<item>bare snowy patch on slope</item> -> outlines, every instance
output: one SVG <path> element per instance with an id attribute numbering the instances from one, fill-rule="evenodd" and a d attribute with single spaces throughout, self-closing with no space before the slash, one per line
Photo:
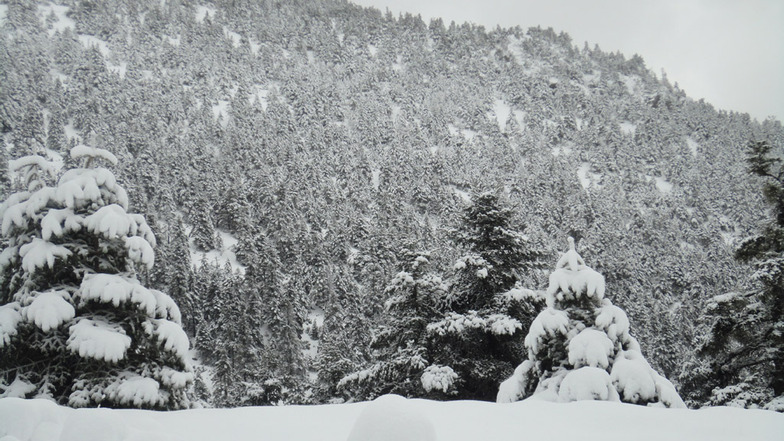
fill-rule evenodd
<path id="1" fill-rule="evenodd" d="M 637 75 L 620 75 L 620 79 L 624 84 L 628 93 L 632 96 L 639 99 L 643 99 L 643 86 L 641 78 Z"/>
<path id="2" fill-rule="evenodd" d="M 217 9 L 211 7 L 205 6 L 197 6 L 196 9 L 195 18 L 197 22 L 202 23 L 208 17 L 213 20 Z"/>
<path id="3" fill-rule="evenodd" d="M 496 99 L 493 104 L 493 112 L 500 131 L 505 133 L 506 129 L 507 121 L 512 112 L 511 113 L 511 108 L 507 103 L 500 99 Z"/>
<path id="4" fill-rule="evenodd" d="M 574 143 L 567 142 L 554 147 L 551 150 L 551 154 L 556 157 L 561 155 L 568 156 L 573 152 Z"/>
<path id="5" fill-rule="evenodd" d="M 38 9 L 39 17 L 43 25 L 47 30 L 48 35 L 51 37 L 57 32 L 63 32 L 66 28 L 75 29 L 75 22 L 66 15 L 66 14 L 70 8 L 67 6 L 58 5 L 50 2 L 48 5 L 38 5 Z M 51 15 L 54 18 L 50 26 L 47 22 Z M 7 11 L 7 6 L 0 4 L 0 8 L 5 7 Z"/>
<path id="6" fill-rule="evenodd" d="M 234 48 L 238 48 L 241 46 L 241 42 L 242 38 L 240 34 L 237 33 L 232 31 L 225 27 L 223 27 L 223 31 L 225 36 L 230 39 Z"/>
<path id="7" fill-rule="evenodd" d="M 213 114 L 213 118 L 217 121 L 219 121 L 223 128 L 226 128 L 228 124 L 229 118 L 228 108 L 230 103 L 228 100 L 218 100 L 218 103 L 211 108 Z"/>
<path id="8" fill-rule="evenodd" d="M 470 141 L 474 139 L 478 134 L 476 131 L 468 129 L 461 129 L 452 124 L 448 124 L 447 128 L 451 136 L 462 136 L 466 141 Z"/>
<path id="9" fill-rule="evenodd" d="M 89 49 L 93 47 L 97 48 L 98 50 L 104 58 L 108 58 L 110 56 L 111 52 L 106 41 L 102 40 L 97 37 L 90 35 L 79 34 L 78 37 L 79 42 L 86 48 Z"/>
<path id="10" fill-rule="evenodd" d="M 692 154 L 693 157 L 697 157 L 698 155 L 699 144 L 693 139 L 691 137 L 687 137 L 686 140 L 687 145 Z"/>
<path id="11" fill-rule="evenodd" d="M 650 182 L 653 181 L 656 187 L 661 193 L 665 194 L 669 194 L 674 189 L 674 185 L 662 177 L 656 176 L 645 175 L 646 182 Z"/>
<path id="12" fill-rule="evenodd" d="M 600 183 L 603 175 L 599 173 L 595 173 L 591 172 L 591 163 L 583 162 L 577 171 L 577 175 L 580 183 L 583 188 L 587 190 L 592 187 L 598 189 L 602 187 Z"/>
<path id="13" fill-rule="evenodd" d="M 201 267 L 202 263 L 214 264 L 224 268 L 228 263 L 233 271 L 238 273 L 244 276 L 246 267 L 240 264 L 237 260 L 235 251 L 238 240 L 228 232 L 221 230 L 216 230 L 221 238 L 222 247 L 221 250 L 211 250 L 206 252 L 200 251 L 193 245 L 192 239 L 189 240 L 191 260 L 192 267 L 197 270 Z M 191 225 L 185 224 L 185 234 L 189 235 L 193 228 Z"/>
<path id="14" fill-rule="evenodd" d="M 636 131 L 636 125 L 630 122 L 626 121 L 619 123 L 620 130 L 622 134 L 630 136 L 634 136 Z"/>
<path id="15" fill-rule="evenodd" d="M 319 342 L 318 336 L 323 326 L 325 318 L 325 311 L 321 308 L 315 307 L 309 311 L 306 319 L 301 336 L 301 340 L 306 344 L 302 351 L 303 355 L 308 359 L 315 360 L 318 354 Z M 314 371 L 313 374 L 317 375 Z"/>

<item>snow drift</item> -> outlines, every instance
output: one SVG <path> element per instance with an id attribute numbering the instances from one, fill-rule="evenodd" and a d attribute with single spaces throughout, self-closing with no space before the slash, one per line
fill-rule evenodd
<path id="1" fill-rule="evenodd" d="M 366 441 L 409 438 L 411 427 L 417 427 L 417 439 L 447 441 L 491 439 L 495 441 L 531 439 L 598 441 L 621 440 L 653 441 L 670 440 L 709 441 L 736 440 L 779 441 L 784 430 L 784 415 L 769 411 L 720 407 L 697 410 L 653 408 L 613 402 L 585 401 L 566 403 L 554 403 L 533 399 L 507 404 L 470 401 L 441 402 L 385 396 L 370 403 L 310 406 L 256 407 L 159 412 L 138 410 L 74 409 L 59 406 L 48 400 L 0 399 L 0 441 L 129 441 L 133 440 L 164 441 L 264 440 L 269 441 L 345 441 L 360 435 Z"/>

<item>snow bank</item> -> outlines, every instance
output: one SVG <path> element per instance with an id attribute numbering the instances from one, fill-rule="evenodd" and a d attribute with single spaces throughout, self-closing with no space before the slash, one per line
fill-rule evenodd
<path id="1" fill-rule="evenodd" d="M 408 404 L 406 399 L 397 395 L 385 395 L 378 398 L 365 407 L 349 436 L 347 441 L 436 441 L 435 430 L 431 421 Z"/>
<path id="2" fill-rule="evenodd" d="M 423 426 L 431 423 L 435 440 L 444 441 L 480 440 L 515 441 L 522 439 L 538 439 L 596 441 L 620 440 L 651 441 L 671 440 L 712 441 L 738 440 L 779 441 L 784 430 L 784 415 L 768 411 L 721 407 L 698 410 L 664 409 L 601 401 L 585 401 L 562 404 L 532 400 L 503 404 L 469 401 L 441 402 L 383 397 L 376 402 L 317 406 L 293 406 L 226 409 L 206 409 L 170 412 L 97 409 L 68 409 L 43 400 L 0 399 L 0 437 L 14 437 L 20 441 L 78 440 L 125 441 L 138 440 L 161 441 L 179 441 L 250 440 L 345 441 L 369 421 L 380 424 L 369 430 L 371 437 L 350 439 L 417 439 L 404 437 L 381 438 L 385 432 L 398 435 L 406 428 L 393 425 L 418 420 Z"/>

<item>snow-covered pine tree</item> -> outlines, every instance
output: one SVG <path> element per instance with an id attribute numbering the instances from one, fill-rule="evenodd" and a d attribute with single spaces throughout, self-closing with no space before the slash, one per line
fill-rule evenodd
<path id="1" fill-rule="evenodd" d="M 494 400 L 501 379 L 507 377 L 524 358 L 522 336 L 544 304 L 542 296 L 520 286 L 521 281 L 535 266 L 540 253 L 532 249 L 526 236 L 512 227 L 512 210 L 503 206 L 494 193 L 482 193 L 475 196 L 465 213 L 461 227 L 456 232 L 456 241 L 465 248 L 466 254 L 454 264 L 454 274 L 451 278 L 449 301 L 443 316 L 427 325 L 428 338 L 439 363 L 454 370 L 460 378 L 453 398 L 464 399 Z"/>
<path id="2" fill-rule="evenodd" d="M 707 305 L 707 316 L 711 321 L 711 328 L 698 352 L 707 362 L 700 375 L 702 381 L 714 387 L 707 404 L 763 408 L 784 412 L 784 168 L 779 151 L 774 153 L 772 145 L 767 141 L 750 142 L 748 159 L 750 172 L 766 180 L 762 191 L 770 205 L 773 219 L 763 226 L 761 234 L 744 241 L 735 253 L 739 261 L 753 264 L 752 288 L 741 292 L 733 292 L 713 297 Z"/>
<path id="3" fill-rule="evenodd" d="M 387 316 L 384 324 L 374 332 L 371 344 L 374 361 L 368 368 L 346 375 L 338 384 L 338 389 L 348 390 L 350 396 L 357 399 L 373 399 L 381 395 L 392 393 L 409 397 L 434 397 L 454 394 L 457 375 L 451 368 L 431 363 L 431 355 L 427 343 L 426 326 L 438 316 L 436 305 L 439 299 L 443 297 L 446 287 L 440 278 L 429 269 L 429 252 L 405 252 L 405 266 L 391 281 L 385 290 L 389 297 L 385 305 Z"/>
<path id="4" fill-rule="evenodd" d="M 11 162 L 10 169 L 23 177 L 26 189 L 13 194 L 1 206 L 3 247 L 0 258 L 0 396 L 45 397 L 75 407 L 97 406 L 176 409 L 188 406 L 185 388 L 193 379 L 185 358 L 189 347 L 188 337 L 180 326 L 180 311 L 170 297 L 161 292 L 145 288 L 136 278 L 137 271 L 153 267 L 155 238 L 142 215 L 127 213 L 128 197 L 110 170 L 97 166 L 98 162 L 117 163 L 116 156 L 103 149 L 79 145 L 70 150 L 71 158 L 84 162 L 84 168 L 74 168 L 63 173 L 55 186 L 48 186 L 44 176 L 57 174 L 42 156 L 27 156 Z"/>
<path id="5" fill-rule="evenodd" d="M 457 312 L 464 312 L 468 310 L 479 310 L 493 303 L 497 294 L 510 290 L 527 273 L 535 269 L 542 254 L 530 245 L 527 237 L 513 227 L 513 212 L 510 208 L 503 206 L 497 195 L 491 192 L 484 192 L 472 197 L 470 206 L 466 209 L 460 226 L 454 233 L 454 241 L 466 249 L 466 255 L 460 258 L 455 265 L 455 274 L 452 279 L 451 308 Z"/>
<path id="6" fill-rule="evenodd" d="M 652 368 L 642 354 L 638 342 L 629 332 L 630 324 L 625 312 L 604 297 L 605 285 L 603 276 L 586 265 L 576 250 L 573 239 L 569 238 L 570 249 L 558 261 L 555 270 L 551 273 L 547 293 L 547 308 L 539 314 L 532 324 L 525 341 L 529 357 L 515 369 L 515 374 L 500 385 L 497 402 L 512 402 L 535 395 L 547 400 L 565 402 L 581 400 L 620 401 L 643 405 L 659 405 L 669 407 L 685 407 L 684 403 L 671 383 Z"/>

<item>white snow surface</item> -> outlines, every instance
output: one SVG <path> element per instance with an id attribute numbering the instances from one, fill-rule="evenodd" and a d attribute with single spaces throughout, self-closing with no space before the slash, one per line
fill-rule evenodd
<path id="1" fill-rule="evenodd" d="M 223 31 L 225 36 L 230 39 L 234 48 L 239 48 L 241 45 L 242 36 L 241 35 L 237 33 L 232 31 L 225 27 L 223 27 Z"/>
<path id="2" fill-rule="evenodd" d="M 506 129 L 507 121 L 511 113 L 511 108 L 505 101 L 498 99 L 493 102 L 493 112 L 500 131 L 505 133 Z"/>
<path id="3" fill-rule="evenodd" d="M 668 181 L 662 177 L 654 177 L 655 183 L 656 188 L 662 193 L 666 194 L 671 192 L 673 188 L 673 184 Z"/>
<path id="4" fill-rule="evenodd" d="M 699 152 L 699 145 L 695 140 L 690 137 L 686 137 L 686 143 L 693 157 L 697 157 Z"/>
<path id="5" fill-rule="evenodd" d="M 358 418 L 349 436 L 347 441 L 436 441 L 435 429 L 432 422 L 424 415 L 409 407 L 406 399 L 397 395 L 383 395 L 367 405 Z"/>
<path id="6" fill-rule="evenodd" d="M 212 250 L 205 252 L 198 250 L 192 243 L 190 244 L 191 264 L 194 269 L 198 270 L 201 266 L 204 260 L 209 264 L 214 264 L 223 268 L 228 263 L 234 272 L 244 275 L 246 267 L 238 262 L 235 251 L 238 239 L 229 233 L 219 229 L 216 230 L 221 239 L 222 250 Z M 189 236 L 193 226 L 185 223 L 185 233 Z"/>
<path id="7" fill-rule="evenodd" d="M 421 425 L 432 425 L 434 435 L 431 439 L 442 441 L 518 441 L 522 439 L 600 441 L 633 439 L 639 441 L 683 440 L 696 441 L 728 441 L 732 440 L 779 441 L 784 430 L 784 414 L 767 411 L 720 407 L 697 410 L 652 408 L 637 405 L 598 401 L 584 401 L 568 403 L 552 403 L 533 399 L 507 404 L 467 401 L 440 402 L 383 397 L 375 402 L 313 406 L 248 407 L 232 409 L 204 409 L 169 412 L 99 409 L 73 409 L 59 406 L 47 400 L 0 399 L 0 437 L 22 441 L 140 441 L 207 441 L 222 440 L 243 441 L 258 440 L 261 435 L 265 441 L 346 441 L 351 434 L 352 440 L 417 439 L 413 438 L 380 438 L 388 431 L 398 436 L 406 427 L 396 427 L 394 423 L 419 421 Z M 379 423 L 367 429 L 368 438 L 361 438 L 362 420 Z"/>
<path id="8" fill-rule="evenodd" d="M 636 129 L 637 126 L 630 122 L 626 121 L 620 123 L 620 129 L 621 133 L 630 136 L 634 136 Z"/>
<path id="9" fill-rule="evenodd" d="M 216 11 L 214 8 L 206 6 L 196 6 L 196 12 L 195 17 L 196 21 L 200 23 L 204 21 L 204 19 L 208 17 L 212 20 L 214 18 Z"/>

